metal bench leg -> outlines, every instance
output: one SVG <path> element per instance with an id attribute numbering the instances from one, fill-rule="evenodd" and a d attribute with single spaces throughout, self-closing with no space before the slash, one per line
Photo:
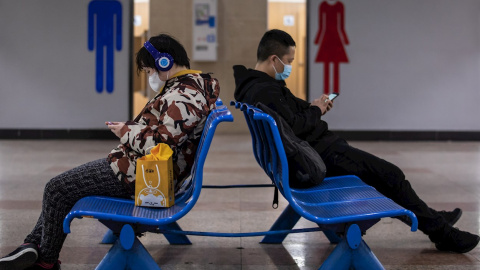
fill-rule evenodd
<path id="1" fill-rule="evenodd" d="M 96 268 L 96 270 L 108 270 L 131 269 L 145 269 L 160 270 L 160 268 L 152 257 L 135 235 L 133 228 L 129 224 L 125 224 L 122 229 L 119 237 L 107 254 Z"/>
<path id="2" fill-rule="evenodd" d="M 114 235 L 112 230 L 109 229 L 105 234 L 101 242 L 101 244 L 113 244 L 118 238 L 118 237 Z"/>
<path id="3" fill-rule="evenodd" d="M 270 231 L 281 230 L 291 230 L 299 220 L 301 216 L 293 210 L 293 209 L 289 204 L 275 222 L 270 229 Z M 260 243 L 273 244 L 278 244 L 282 243 L 284 239 L 289 235 L 287 234 L 278 234 L 274 235 L 268 235 L 264 237 Z"/>
<path id="4" fill-rule="evenodd" d="M 346 235 L 332 252 L 319 269 L 320 270 L 347 270 L 351 269 L 366 270 L 384 270 L 382 265 L 370 249 L 367 244 L 363 241 L 359 227 L 355 224 L 351 224 L 348 229 Z"/>
<path id="5" fill-rule="evenodd" d="M 328 257 L 323 263 L 319 269 L 320 270 L 349 270 L 350 268 L 352 258 L 352 254 L 348 245 L 344 238 L 335 248 Z"/>
<path id="6" fill-rule="evenodd" d="M 192 244 L 186 235 L 174 234 L 164 234 L 165 237 L 171 245 L 190 245 Z M 181 227 L 176 223 L 178 222 L 174 222 L 165 225 L 159 226 L 160 229 L 165 230 L 173 230 L 182 231 Z"/>
<path id="7" fill-rule="evenodd" d="M 186 235 L 174 234 L 164 234 L 164 235 L 168 242 L 172 245 L 189 245 L 193 244 L 191 242 Z M 113 244 L 118 238 L 118 237 L 114 235 L 112 230 L 108 230 L 104 236 L 101 242 L 103 244 Z M 168 225 L 159 226 L 160 229 L 165 230 L 175 230 L 182 231 L 182 230 L 179 225 L 175 222 L 174 223 L 166 224 Z"/>
<path id="8" fill-rule="evenodd" d="M 338 236 L 335 232 L 336 231 L 330 230 L 324 230 L 321 232 L 323 232 L 330 242 L 332 244 L 337 244 L 341 242 L 342 238 Z"/>
<path id="9" fill-rule="evenodd" d="M 107 254 L 102 260 L 99 265 L 94 269 L 99 270 L 108 270 L 131 269 L 145 269 L 160 270 L 160 268 L 145 248 L 136 237 L 134 243 L 130 250 L 125 250 L 120 243 L 120 240 L 117 240 Z"/>
<path id="10" fill-rule="evenodd" d="M 367 270 L 372 269 L 380 269 L 384 270 L 384 268 L 380 262 L 370 249 L 366 243 L 362 240 L 361 244 L 359 246 L 354 254 L 353 261 L 353 265 L 354 269 L 363 269 Z"/>
<path id="11" fill-rule="evenodd" d="M 95 269 L 98 270 L 108 270 L 121 269 L 125 269 L 126 265 L 126 256 L 124 255 L 125 251 L 121 246 L 120 241 L 121 240 L 116 240 L 116 241 L 109 251 Z"/>

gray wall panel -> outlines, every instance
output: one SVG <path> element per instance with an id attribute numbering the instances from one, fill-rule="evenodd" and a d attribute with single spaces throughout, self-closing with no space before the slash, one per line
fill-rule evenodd
<path id="1" fill-rule="evenodd" d="M 90 1 L 76 1 L 46 0 L 42 1 L 20 0 L 12 1 L 0 0 L 0 129 L 92 129 L 105 128 L 104 121 L 124 121 L 129 119 L 130 63 L 130 15 L 132 7 L 131 1 L 122 0 L 123 16 L 122 51 L 114 51 L 114 93 L 97 93 L 95 89 L 95 52 L 87 49 L 88 5 Z"/>
<path id="2" fill-rule="evenodd" d="M 474 0 L 401 0 L 342 0 L 345 7 L 345 29 L 351 43 L 345 46 L 350 62 L 346 64 L 340 64 L 340 96 L 336 99 L 334 108 L 325 116 L 331 129 L 342 130 L 394 130 L 479 131 L 480 99 L 480 1 Z M 319 0 L 308 0 L 309 43 L 309 68 L 308 81 L 311 101 L 323 93 L 323 63 L 313 62 L 319 47 L 312 42 L 318 30 L 318 10 Z"/>

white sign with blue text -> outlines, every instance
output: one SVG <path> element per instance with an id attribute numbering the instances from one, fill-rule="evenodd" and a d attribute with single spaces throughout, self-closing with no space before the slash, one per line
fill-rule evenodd
<path id="1" fill-rule="evenodd" d="M 193 61 L 217 61 L 217 0 L 194 0 L 193 3 Z"/>

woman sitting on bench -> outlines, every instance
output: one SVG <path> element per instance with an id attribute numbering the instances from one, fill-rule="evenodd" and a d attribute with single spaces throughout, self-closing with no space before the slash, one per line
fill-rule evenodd
<path id="1" fill-rule="evenodd" d="M 147 150 L 159 143 L 168 144 L 173 151 L 173 161 L 175 185 L 177 190 L 189 175 L 207 116 L 214 107 L 219 94 L 219 85 L 217 80 L 209 75 L 190 69 L 189 59 L 183 46 L 171 36 L 163 34 L 150 38 L 136 55 L 137 71 L 145 71 L 149 76 L 150 86 L 157 94 L 133 121 L 121 122 L 106 122 L 107 127 L 120 139 L 120 144 L 106 157 L 82 165 L 53 178 L 46 184 L 43 200 L 42 211 L 34 229 L 26 238 L 21 246 L 11 253 L 0 259 L 0 270 L 45 269 L 60 269 L 59 254 L 66 236 L 63 231 L 63 220 L 77 201 L 81 198 L 94 195 L 129 198 L 133 196 L 135 189 L 135 176 L 136 160 L 146 154 Z"/>

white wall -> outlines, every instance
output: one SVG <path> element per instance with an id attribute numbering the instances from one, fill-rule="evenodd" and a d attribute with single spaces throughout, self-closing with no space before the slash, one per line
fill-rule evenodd
<path id="1" fill-rule="evenodd" d="M 392 130 L 445 131 L 480 131 L 480 1 L 474 0 L 342 0 L 345 7 L 345 29 L 351 43 L 346 48 L 350 63 L 340 64 L 340 96 L 336 99 L 334 108 L 325 117 L 331 129 L 342 130 Z M 308 81 L 311 101 L 323 93 L 323 63 L 313 63 L 318 47 L 313 42 L 318 29 L 318 12 L 319 0 L 308 0 L 309 48 L 309 68 Z"/>
<path id="2" fill-rule="evenodd" d="M 129 91 L 130 35 L 130 14 L 133 4 L 128 0 L 121 0 L 123 11 L 123 46 L 121 51 L 114 51 L 114 92 L 108 95 L 105 90 L 99 95 L 95 89 L 95 52 L 87 49 L 87 14 L 89 1 L 85 0 L 68 1 L 54 0 L 33 1 L 29 0 L 0 0 L 0 129 L 88 129 L 105 128 L 104 121 L 124 121 L 129 119 Z"/>

